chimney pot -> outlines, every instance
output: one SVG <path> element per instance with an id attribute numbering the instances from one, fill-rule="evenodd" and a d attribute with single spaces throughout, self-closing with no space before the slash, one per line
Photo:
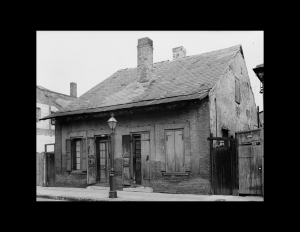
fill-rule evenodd
<path id="1" fill-rule="evenodd" d="M 186 49 L 182 46 L 178 47 L 172 49 L 173 51 L 173 60 L 176 60 L 177 59 L 186 57 Z"/>
<path id="2" fill-rule="evenodd" d="M 72 97 L 76 97 L 77 99 L 77 84 L 73 82 L 71 82 L 70 85 L 70 96 Z"/>

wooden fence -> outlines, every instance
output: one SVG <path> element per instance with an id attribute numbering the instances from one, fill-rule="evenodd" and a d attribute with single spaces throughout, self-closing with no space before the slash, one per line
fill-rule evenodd
<path id="1" fill-rule="evenodd" d="M 46 181 L 45 178 L 45 154 L 44 152 L 38 153 L 37 151 L 36 156 L 36 185 L 39 186 L 45 186 Z"/>

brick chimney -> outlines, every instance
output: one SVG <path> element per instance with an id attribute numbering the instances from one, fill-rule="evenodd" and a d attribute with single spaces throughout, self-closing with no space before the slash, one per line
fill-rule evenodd
<path id="1" fill-rule="evenodd" d="M 172 49 L 173 51 L 173 60 L 175 60 L 181 58 L 186 57 L 186 49 L 184 47 L 180 46 L 181 47 L 177 47 Z"/>
<path id="2" fill-rule="evenodd" d="M 72 97 L 76 97 L 77 99 L 77 84 L 73 82 L 71 82 L 70 85 L 70 96 Z"/>
<path id="3" fill-rule="evenodd" d="M 141 83 L 149 81 L 151 79 L 150 74 L 151 69 L 153 66 L 153 41 L 147 37 L 139 39 L 138 38 L 138 42 L 137 51 L 138 49 L 137 58 L 137 69 L 138 81 Z"/>

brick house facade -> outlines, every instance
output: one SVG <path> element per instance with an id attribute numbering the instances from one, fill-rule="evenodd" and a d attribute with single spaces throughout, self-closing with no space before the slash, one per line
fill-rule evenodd
<path id="1" fill-rule="evenodd" d="M 111 137 L 107 121 L 113 112 L 118 123 L 113 138 L 114 164 L 116 180 L 116 189 L 121 191 L 124 187 L 136 185 L 151 187 L 156 192 L 202 194 L 211 194 L 210 175 L 210 154 L 208 137 L 211 135 L 221 137 L 226 129 L 226 136 L 234 136 L 235 131 L 245 128 L 253 128 L 257 119 L 256 109 L 253 95 L 241 45 L 193 56 L 186 56 L 186 51 L 183 47 L 173 48 L 173 61 L 153 63 L 153 41 L 147 37 L 138 40 L 137 55 L 137 67 L 118 71 L 103 81 L 71 103 L 64 109 L 42 119 L 56 118 L 55 137 L 55 186 L 85 187 L 96 184 L 108 184 L 108 177 Z"/>

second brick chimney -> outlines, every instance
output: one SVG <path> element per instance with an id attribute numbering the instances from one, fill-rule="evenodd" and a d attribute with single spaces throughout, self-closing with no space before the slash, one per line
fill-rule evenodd
<path id="1" fill-rule="evenodd" d="M 72 97 L 76 97 L 77 99 L 77 84 L 73 82 L 71 82 L 70 85 L 70 96 Z"/>
<path id="2" fill-rule="evenodd" d="M 177 47 L 172 49 L 173 51 L 173 60 L 175 60 L 181 58 L 186 57 L 186 49 L 184 47 L 180 46 L 181 47 Z"/>
<path id="3" fill-rule="evenodd" d="M 147 82 L 151 79 L 150 74 L 151 69 L 153 66 L 153 41 L 147 37 L 139 39 L 138 38 L 138 42 L 137 51 L 138 49 L 137 56 L 137 70 L 138 80 L 140 83 Z"/>

